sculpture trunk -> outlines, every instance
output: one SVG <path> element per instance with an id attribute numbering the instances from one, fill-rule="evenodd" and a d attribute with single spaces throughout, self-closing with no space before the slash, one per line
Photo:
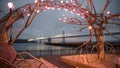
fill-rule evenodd
<path id="1" fill-rule="evenodd" d="M 0 43 L 8 43 L 8 38 L 6 29 L 4 29 L 0 31 Z"/>
<path id="2" fill-rule="evenodd" d="M 96 30 L 96 41 L 98 45 L 97 49 L 98 47 L 98 58 L 101 60 L 103 60 L 105 57 L 104 44 L 104 38 L 103 29 L 101 28 L 97 29 Z"/>
<path id="3" fill-rule="evenodd" d="M 7 32 L 6 29 L 4 29 L 0 31 L 0 58 L 2 58 L 8 61 L 13 62 L 14 58 L 15 60 L 16 54 L 16 53 L 13 47 L 14 46 L 9 45 L 8 40 Z"/>

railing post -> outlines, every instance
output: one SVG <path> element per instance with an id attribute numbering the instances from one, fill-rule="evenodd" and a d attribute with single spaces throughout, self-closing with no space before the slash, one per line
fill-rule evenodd
<path id="1" fill-rule="evenodd" d="M 71 49 L 69 47 L 69 55 L 71 55 L 71 50 L 70 52 Z"/>
<path id="2" fill-rule="evenodd" d="M 62 55 L 62 49 L 60 49 L 61 51 L 61 57 Z"/>
<path id="3" fill-rule="evenodd" d="M 29 56 L 27 54 L 26 58 L 29 59 Z M 29 53 L 30 50 L 25 51 Z"/>
<path id="4" fill-rule="evenodd" d="M 39 55 L 41 58 L 41 50 L 39 50 Z"/>
<path id="5" fill-rule="evenodd" d="M 51 57 L 52 55 L 52 48 L 51 50 Z"/>

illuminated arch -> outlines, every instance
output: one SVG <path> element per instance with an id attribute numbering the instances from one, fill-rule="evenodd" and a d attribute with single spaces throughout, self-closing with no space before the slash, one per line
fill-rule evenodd
<path id="1" fill-rule="evenodd" d="M 98 18 L 95 16 L 98 16 L 99 19 L 100 17 L 101 21 L 109 22 L 106 20 L 114 19 L 114 18 L 116 19 L 120 17 L 120 13 L 114 14 L 108 16 L 104 15 L 104 13 L 109 5 L 111 1 L 112 0 L 106 0 L 106 2 L 101 13 L 99 15 L 96 11 L 95 5 L 94 4 L 92 0 L 85 0 L 81 3 L 77 0 L 66 1 L 58 0 L 35 0 L 35 3 L 28 4 L 16 9 L 17 10 L 11 11 L 5 16 L 0 20 L 0 32 L 4 30 L 6 32 L 11 29 L 13 24 L 18 20 L 27 16 L 28 16 L 28 18 L 26 22 L 26 23 L 23 28 L 18 34 L 14 40 L 19 37 L 20 34 L 30 25 L 32 21 L 36 16 L 37 14 L 45 11 L 51 9 L 59 9 L 57 10 L 63 9 L 67 11 L 71 11 L 73 13 L 77 14 L 81 16 L 86 17 L 86 19 L 90 19 L 88 20 L 88 25 L 90 25 L 90 21 L 89 20 L 91 20 L 91 17 L 96 18 L 94 19 Z M 69 19 L 74 21 L 71 22 L 77 22 L 76 21 L 72 19 L 71 18 Z M 10 39 L 10 37 L 12 36 L 8 35 Z M 9 33 L 11 33 L 10 30 Z M 72 21 L 68 21 L 70 22 Z"/>
<path id="2" fill-rule="evenodd" d="M 19 8 L 18 8 L 15 10 L 10 12 L 0 20 L 0 26 L 1 26 L 0 30 L 3 31 L 1 30 L 5 29 L 9 30 L 16 21 L 20 19 L 26 17 L 24 16 L 28 16 L 28 19 L 25 25 L 24 26 L 24 27 L 16 37 L 18 37 L 24 30 L 26 28 L 30 25 L 35 16 L 39 13 L 43 12 L 47 10 L 51 9 L 55 10 L 53 9 L 59 9 L 57 10 L 63 9 L 67 11 L 71 11 L 73 13 L 78 14 L 80 15 L 84 13 L 85 15 L 87 10 L 88 9 L 86 9 L 80 6 L 83 4 L 79 4 L 77 1 L 77 0 L 74 1 L 74 0 L 70 2 L 68 1 L 64 1 L 54 0 L 56 1 L 52 0 L 38 0 L 38 1 L 36 0 L 35 3 L 28 4 Z"/>
<path id="3" fill-rule="evenodd" d="M 54 1 L 50 0 L 42 1 L 40 0 L 40 1 L 36 3 L 28 4 L 19 8 L 18 8 L 12 12 L 9 13 L 0 20 L 1 23 L 6 23 L 6 26 L 4 27 L 7 27 L 11 25 L 21 18 L 22 18 L 28 15 L 29 16 L 33 14 L 37 14 L 45 11 L 50 9 L 54 9 L 52 10 L 56 9 L 60 10 L 61 9 L 65 9 L 66 11 L 70 11 L 77 14 L 80 14 L 85 12 L 85 8 L 84 10 L 83 8 L 76 5 L 71 2 L 70 3 L 67 1 L 63 2 L 65 1 L 57 1 L 59 0 Z M 8 18 L 9 15 L 10 18 Z"/>

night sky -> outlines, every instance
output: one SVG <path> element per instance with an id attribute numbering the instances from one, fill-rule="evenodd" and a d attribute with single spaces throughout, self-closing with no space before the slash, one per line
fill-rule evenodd
<path id="1" fill-rule="evenodd" d="M 63 23 L 59 21 L 59 17 L 60 18 L 64 15 L 70 17 L 70 16 L 72 17 L 76 16 L 74 17 L 80 17 L 76 15 L 69 12 L 70 11 L 59 10 L 61 11 L 57 10 L 48 10 L 44 12 L 38 14 L 36 18 L 35 18 L 30 26 L 23 32 L 19 38 L 25 39 L 36 38 L 40 36 L 49 37 L 57 35 L 62 33 L 63 29 L 66 33 L 71 33 L 71 34 L 75 33 L 78 29 L 74 29 L 74 27 L 73 29 L 74 25 L 68 24 Z M 8 14 L 9 10 L 7 6 L 7 3 L 10 1 L 12 1 L 14 4 L 14 9 L 15 9 L 29 3 L 34 3 L 34 0 L 4 0 L 0 0 L 0 11 L 1 9 L 4 13 L 5 14 L 1 13 L 0 14 L 0 20 L 7 12 Z M 119 6 L 120 0 L 113 0 L 109 8 L 107 9 L 111 11 L 111 13 L 115 13 L 120 11 L 120 7 Z M 97 9 L 98 12 L 101 12 L 99 11 L 103 8 L 104 2 L 106 0 L 93 0 L 95 1 L 95 5 Z M 86 30 L 84 31 L 82 31 L 81 34 L 86 34 L 90 32 Z M 21 19 L 18 21 L 16 22 L 21 22 L 25 21 L 25 19 Z"/>

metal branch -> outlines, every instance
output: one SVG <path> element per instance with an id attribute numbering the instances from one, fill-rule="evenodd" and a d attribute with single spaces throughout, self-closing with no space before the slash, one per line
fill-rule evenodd
<path id="1" fill-rule="evenodd" d="M 110 2 L 113 0 L 105 0 L 107 1 L 103 8 L 102 13 L 103 14 L 106 9 L 107 9 L 110 4 Z"/>
<path id="2" fill-rule="evenodd" d="M 105 42 L 106 45 L 105 45 L 107 48 L 109 48 L 110 50 L 113 53 L 113 55 L 115 55 L 115 51 L 116 51 L 112 44 Z M 112 48 L 110 48 L 108 45 L 110 45 Z M 113 48 L 113 49 L 112 48 Z"/>
<path id="3" fill-rule="evenodd" d="M 23 29 L 21 29 L 21 30 L 12 41 L 12 42 L 9 43 L 12 44 L 15 42 L 15 41 L 21 34 L 26 28 L 30 25 L 37 14 L 36 12 L 32 17 L 33 18 L 28 18 L 27 22 L 25 23 L 27 23 Z"/>
<path id="4" fill-rule="evenodd" d="M 120 38 L 117 37 L 112 34 L 109 30 L 105 29 L 105 31 L 109 33 L 111 37 L 112 37 L 120 41 Z"/>

